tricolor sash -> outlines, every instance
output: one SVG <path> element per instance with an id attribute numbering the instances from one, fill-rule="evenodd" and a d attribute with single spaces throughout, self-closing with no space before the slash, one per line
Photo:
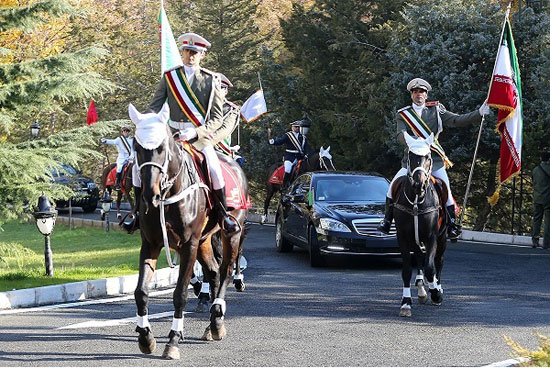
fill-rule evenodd
<path id="1" fill-rule="evenodd" d="M 399 112 L 400 115 L 416 136 L 426 139 L 432 132 L 430 128 L 414 110 L 412 107 L 408 107 L 401 110 Z M 433 142 L 430 148 L 438 154 L 443 160 L 445 168 L 449 168 L 453 166 L 453 164 L 446 155 L 442 147 L 438 141 L 435 137 Z"/>
<path id="2" fill-rule="evenodd" d="M 205 121 L 206 113 L 205 109 L 201 104 L 192 90 L 188 82 L 185 74 L 183 68 L 177 68 L 165 73 L 166 82 L 172 93 L 182 110 L 189 120 L 191 122 L 197 127 L 203 125 Z"/>
<path id="3" fill-rule="evenodd" d="M 299 152 L 301 154 L 303 154 L 303 149 L 302 145 L 300 145 L 299 141 L 295 135 L 290 131 L 285 134 L 289 137 L 289 138 L 291 142 Z M 304 138 L 303 143 L 304 145 L 305 141 L 305 136 Z"/>
<path id="4" fill-rule="evenodd" d="M 122 143 L 124 147 L 128 153 L 130 155 L 131 155 L 131 151 L 129 142 L 127 140 L 124 136 L 120 136 L 121 140 Z"/>

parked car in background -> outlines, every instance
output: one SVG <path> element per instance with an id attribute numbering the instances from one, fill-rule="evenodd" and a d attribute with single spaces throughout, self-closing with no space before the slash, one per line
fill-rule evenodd
<path id="1" fill-rule="evenodd" d="M 62 164 L 63 170 L 56 170 L 52 172 L 54 182 L 58 184 L 70 186 L 75 193 L 75 196 L 70 199 L 72 207 L 81 207 L 84 212 L 93 212 L 97 207 L 99 199 L 99 189 L 96 183 L 91 178 L 83 176 L 81 172 L 70 165 Z M 69 200 L 55 200 L 56 208 L 62 208 L 69 207 Z"/>
<path id="2" fill-rule="evenodd" d="M 282 196 L 276 215 L 276 247 L 279 252 L 290 252 L 295 245 L 309 250 L 311 267 L 324 266 L 327 257 L 334 255 L 377 256 L 395 257 L 400 256 L 396 235 L 395 225 L 392 224 L 390 234 L 384 234 L 377 230 L 378 225 L 384 216 L 385 199 L 389 184 L 388 180 L 378 174 L 354 172 L 313 172 L 299 176 Z"/>

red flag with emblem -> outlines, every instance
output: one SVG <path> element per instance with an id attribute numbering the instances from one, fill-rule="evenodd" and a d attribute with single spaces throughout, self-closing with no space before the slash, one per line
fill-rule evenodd
<path id="1" fill-rule="evenodd" d="M 88 110 L 86 123 L 87 123 L 88 127 L 97 122 L 98 118 L 97 112 L 96 111 L 95 104 L 93 100 L 91 100 Z"/>

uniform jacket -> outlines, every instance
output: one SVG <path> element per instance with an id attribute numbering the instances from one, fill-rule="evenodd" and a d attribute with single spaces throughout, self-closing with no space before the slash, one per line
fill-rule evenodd
<path id="1" fill-rule="evenodd" d="M 201 150 L 207 146 L 211 146 L 218 143 L 210 138 L 210 135 L 214 133 L 219 129 L 223 128 L 224 123 L 223 118 L 223 96 L 218 78 L 214 76 L 213 72 L 203 68 L 198 68 L 195 73 L 191 82 L 191 89 L 195 94 L 201 104 L 207 112 L 205 123 L 201 126 L 196 128 L 197 138 L 192 144 L 196 149 Z M 148 110 L 156 113 L 160 111 L 167 99 L 170 109 L 170 120 L 177 122 L 185 122 L 189 120 L 182 110 L 172 93 L 168 88 L 165 77 L 163 76 L 156 91 Z M 208 110 L 209 102 L 211 108 Z"/>
<path id="2" fill-rule="evenodd" d="M 284 161 L 293 161 L 296 159 L 301 159 L 305 153 L 305 155 L 309 155 L 310 149 L 306 137 L 299 133 L 298 136 L 298 140 L 302 148 L 303 154 L 296 152 L 292 152 L 297 150 L 297 149 L 286 134 L 275 140 L 273 144 L 276 145 L 281 145 L 286 144 L 286 149 L 284 155 Z"/>
<path id="3" fill-rule="evenodd" d="M 436 102 L 432 102 L 433 106 L 424 106 L 421 116 L 422 120 L 426 123 L 437 139 L 444 127 L 462 127 L 481 122 L 481 116 L 478 110 L 466 114 L 460 115 L 447 111 L 443 105 Z M 407 168 L 408 147 L 405 141 L 403 131 L 407 131 L 407 133 L 416 138 L 416 135 L 397 113 L 397 139 L 404 147 L 404 156 L 402 160 L 402 167 Z M 432 151 L 433 166 L 431 170 L 435 171 L 440 169 L 444 166 L 442 158 L 436 153 Z"/>
<path id="4" fill-rule="evenodd" d="M 550 162 L 541 162 L 538 166 L 534 168 L 532 172 L 533 184 L 533 202 L 539 204 L 550 205 Z"/>
<path id="5" fill-rule="evenodd" d="M 118 154 L 117 159 L 117 167 L 122 167 L 125 161 L 129 159 L 134 157 L 133 138 L 126 138 L 130 151 L 128 151 L 122 141 L 122 139 L 120 136 L 114 139 L 105 139 L 105 143 L 109 145 L 113 145 L 117 147 Z"/>
<path id="6" fill-rule="evenodd" d="M 212 134 L 212 140 L 217 143 L 229 136 L 230 136 L 237 126 L 239 118 L 239 106 L 229 101 L 225 100 L 223 106 L 223 123 L 221 127 Z"/>

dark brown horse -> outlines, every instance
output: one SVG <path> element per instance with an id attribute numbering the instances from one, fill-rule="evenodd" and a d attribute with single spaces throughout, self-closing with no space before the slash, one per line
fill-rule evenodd
<path id="1" fill-rule="evenodd" d="M 433 142 L 433 135 L 425 139 L 421 138 L 415 139 L 405 133 L 405 138 L 409 147 L 407 175 L 396 179 L 392 187 L 392 196 L 394 200 L 394 216 L 398 242 L 403 262 L 402 276 L 403 282 L 403 295 L 399 315 L 405 317 L 411 317 L 412 300 L 410 286 L 412 274 L 412 257 L 415 257 L 419 273 L 415 281 L 418 292 L 419 301 L 424 304 L 427 300 L 427 295 L 424 288 L 423 268 L 428 283 L 432 304 L 440 305 L 443 299 L 443 293 L 441 285 L 441 273 L 443 265 L 443 257 L 446 246 L 447 215 L 441 203 L 446 203 L 446 196 L 447 190 L 443 181 L 431 177 L 432 162 L 430 146 Z"/>
<path id="2" fill-rule="evenodd" d="M 306 159 L 298 162 L 293 169 L 289 183 L 291 183 L 295 178 L 303 173 L 307 172 L 320 170 L 335 171 L 335 168 L 332 161 L 332 157 L 329 152 L 330 150 L 330 146 L 325 150 L 322 146 L 319 151 L 320 152 L 315 153 Z M 276 182 L 273 179 L 275 172 L 280 166 L 280 164 L 274 164 L 269 168 L 266 180 L 266 197 L 264 203 L 264 212 L 261 218 L 262 225 L 267 219 L 268 210 L 269 204 L 273 195 L 281 190 L 282 186 L 282 182 Z"/>
<path id="3" fill-rule="evenodd" d="M 168 342 L 161 357 L 168 359 L 179 359 L 180 355 L 178 344 L 183 341 L 183 312 L 187 302 L 187 291 L 193 270 L 195 259 L 199 261 L 210 283 L 212 306 L 210 310 L 210 323 L 202 337 L 205 340 L 220 340 L 226 336 L 224 317 L 226 310 L 225 294 L 233 269 L 233 265 L 240 251 L 244 237 L 244 224 L 248 209 L 236 209 L 230 212 L 240 225 L 240 230 L 231 234 L 222 231 L 222 259 L 220 265 L 216 260 L 211 243 L 211 235 L 219 230 L 218 219 L 215 211 L 210 210 L 207 194 L 208 190 L 201 182 L 190 153 L 174 140 L 167 123 L 169 116 L 168 104 L 157 114 L 140 114 L 130 104 L 130 117 L 136 125 L 136 137 L 134 145 L 141 181 L 142 194 L 138 202 L 140 228 L 142 243 L 140 254 L 139 275 L 135 296 L 138 318 L 138 344 L 141 351 L 148 354 L 155 350 L 156 344 L 147 316 L 147 307 L 150 282 L 154 273 L 159 255 L 163 247 L 167 253 L 167 259 L 170 260 L 168 247 L 172 247 L 178 254 L 180 261 L 178 278 L 173 296 L 174 314 Z M 246 197 L 248 199 L 248 186 L 246 178 L 240 166 L 231 159 L 220 159 L 230 166 Z"/>
<path id="4" fill-rule="evenodd" d="M 117 195 L 116 202 L 117 218 L 119 221 L 122 217 L 120 211 L 120 207 L 123 197 L 127 200 L 131 207 L 131 213 L 133 214 L 135 209 L 134 206 L 134 200 L 130 193 L 133 188 L 132 179 L 132 169 L 133 163 L 128 163 L 125 168 L 122 174 L 123 176 L 121 179 L 121 189 L 116 191 Z M 113 169 L 116 169 L 116 163 L 112 163 L 114 164 L 107 165 L 103 170 L 101 181 L 101 184 L 103 192 L 107 189 L 110 195 L 114 192 L 114 180 L 110 180 L 109 177 Z"/>

